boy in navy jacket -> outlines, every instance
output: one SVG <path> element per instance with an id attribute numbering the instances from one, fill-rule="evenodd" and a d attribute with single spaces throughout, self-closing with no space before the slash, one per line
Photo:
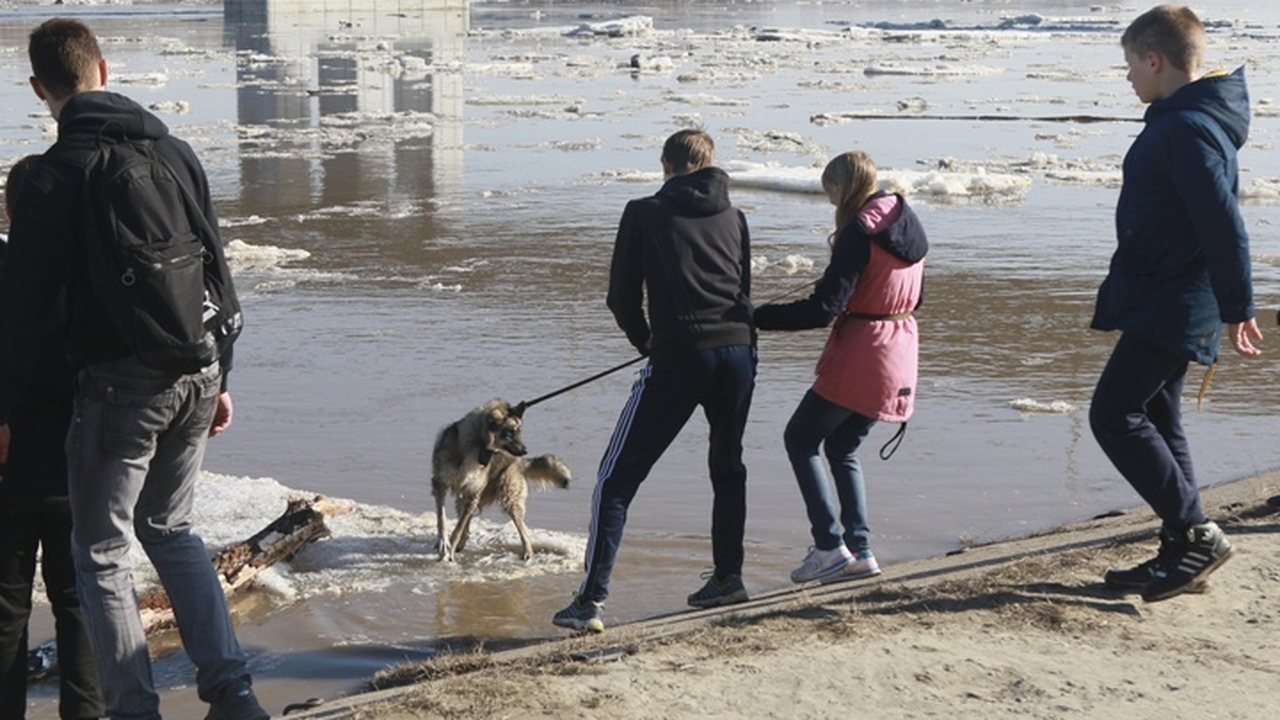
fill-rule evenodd
<path id="1" fill-rule="evenodd" d="M 1105 581 L 1114 587 L 1140 589 L 1145 601 L 1163 600 L 1196 588 L 1234 552 L 1231 543 L 1203 513 L 1181 416 L 1180 400 L 1189 361 L 1213 365 L 1224 329 L 1236 352 L 1248 358 L 1261 353 L 1252 343 L 1262 337 L 1254 319 L 1248 237 L 1238 207 L 1237 152 L 1248 135 L 1250 111 L 1243 69 L 1197 76 L 1205 42 L 1203 25 L 1189 8 L 1162 4 L 1137 18 L 1122 36 L 1130 83 L 1141 102 L 1149 104 L 1144 116 L 1145 126 L 1124 157 L 1122 187 L 1116 210 L 1117 248 L 1098 294 L 1092 328 L 1123 332 L 1097 384 L 1089 415 L 1093 433 L 1109 459 L 1162 520 L 1158 556 L 1133 568 L 1107 571 Z"/>

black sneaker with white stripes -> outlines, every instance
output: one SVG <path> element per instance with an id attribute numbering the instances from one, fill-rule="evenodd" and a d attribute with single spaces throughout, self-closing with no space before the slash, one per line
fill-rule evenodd
<path id="1" fill-rule="evenodd" d="M 1208 522 L 1195 525 L 1180 533 L 1169 532 L 1169 547 L 1166 553 L 1162 536 L 1162 549 L 1151 578 L 1142 591 L 1143 601 L 1151 602 L 1168 599 L 1189 591 L 1204 582 L 1207 576 L 1227 561 L 1234 552 L 1234 547 L 1215 523 Z"/>
<path id="2" fill-rule="evenodd" d="M 1143 590 L 1154 578 L 1156 569 L 1161 566 L 1164 562 L 1177 554 L 1177 544 L 1172 535 L 1166 529 L 1161 529 L 1159 536 L 1159 548 L 1155 556 L 1131 568 L 1117 569 L 1110 569 L 1105 572 L 1104 577 L 1105 584 L 1112 588 L 1128 590 Z"/>

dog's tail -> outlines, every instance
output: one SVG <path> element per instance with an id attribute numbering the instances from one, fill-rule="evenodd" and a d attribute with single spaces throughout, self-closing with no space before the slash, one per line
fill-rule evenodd
<path id="1" fill-rule="evenodd" d="M 523 466 L 522 470 L 525 478 L 530 484 L 543 488 L 551 488 L 564 489 L 568 487 L 571 479 L 571 474 L 567 465 L 557 457 L 553 455 L 544 455 L 532 458 L 521 458 L 517 460 Z"/>

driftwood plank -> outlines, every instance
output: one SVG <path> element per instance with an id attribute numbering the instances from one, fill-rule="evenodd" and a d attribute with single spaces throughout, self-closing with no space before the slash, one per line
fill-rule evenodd
<path id="1" fill-rule="evenodd" d="M 279 562 L 288 560 L 307 545 L 329 535 L 326 518 L 350 512 L 351 506 L 337 504 L 322 495 L 312 499 L 292 498 L 282 515 L 248 539 L 227 547 L 212 559 L 225 594 L 230 599 L 245 589 L 264 570 Z M 162 587 L 156 587 L 138 596 L 138 605 L 144 628 L 148 636 L 176 626 L 171 602 Z M 46 677 L 56 671 L 56 647 L 51 640 L 28 653 L 28 681 L 34 681 Z"/>

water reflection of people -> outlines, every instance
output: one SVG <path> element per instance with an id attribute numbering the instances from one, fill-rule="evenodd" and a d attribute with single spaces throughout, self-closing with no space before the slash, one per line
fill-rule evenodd
<path id="1" fill-rule="evenodd" d="M 239 125 L 263 127 L 267 134 L 251 133 L 241 141 L 242 213 L 270 215 L 309 209 L 317 199 L 328 207 L 385 199 L 392 194 L 429 202 L 443 187 L 462 185 L 462 73 L 449 67 L 462 58 L 469 17 L 465 0 L 420 0 L 413 13 L 363 11 L 349 3 L 245 0 L 229 4 L 225 14 L 227 38 L 244 57 L 237 65 L 237 118 Z M 341 130 L 359 125 L 361 133 L 344 136 Z M 372 125 L 386 125 L 370 135 Z"/>

